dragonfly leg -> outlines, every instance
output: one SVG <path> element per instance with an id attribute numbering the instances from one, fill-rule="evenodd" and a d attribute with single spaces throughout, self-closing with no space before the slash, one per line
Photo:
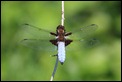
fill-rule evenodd
<path id="1" fill-rule="evenodd" d="M 52 32 L 49 33 L 52 35 L 57 36 L 57 34 Z"/>
<path id="2" fill-rule="evenodd" d="M 72 41 L 73 43 L 73 40 L 65 40 L 65 46 L 69 45 Z"/>
<path id="3" fill-rule="evenodd" d="M 72 34 L 71 32 L 67 33 L 66 32 L 65 36 L 68 36 Z"/>
<path id="4" fill-rule="evenodd" d="M 57 40 L 53 39 L 49 41 L 53 44 L 53 45 L 58 46 L 57 44 Z"/>
<path id="5" fill-rule="evenodd" d="M 59 56 L 57 54 L 55 55 L 51 55 L 52 57 Z"/>

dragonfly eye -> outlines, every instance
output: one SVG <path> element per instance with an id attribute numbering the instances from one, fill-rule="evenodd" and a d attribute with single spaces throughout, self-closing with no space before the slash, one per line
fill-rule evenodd
<path id="1" fill-rule="evenodd" d="M 60 37 L 58 36 L 55 37 L 56 39 Z"/>
<path id="2" fill-rule="evenodd" d="M 58 29 L 58 33 L 64 33 L 64 30 L 62 29 Z"/>

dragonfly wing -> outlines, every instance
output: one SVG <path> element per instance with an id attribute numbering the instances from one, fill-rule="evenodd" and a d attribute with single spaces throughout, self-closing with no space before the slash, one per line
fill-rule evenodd
<path id="1" fill-rule="evenodd" d="M 53 37 L 55 36 L 50 35 L 50 31 L 37 27 L 29 24 L 25 24 L 23 25 L 21 31 L 22 29 L 22 36 L 24 37 L 33 39 L 34 38 L 39 39 L 48 40 L 56 37 Z"/>
<path id="2" fill-rule="evenodd" d="M 40 28 L 36 27 L 32 25 L 26 24 L 25 23 L 22 27 L 21 32 L 21 39 L 20 43 L 26 46 L 34 49 L 41 50 L 45 51 L 46 49 L 46 51 L 55 50 L 55 46 L 51 43 L 50 42 L 51 39 L 55 39 L 55 36 L 50 35 L 50 31 Z"/>
<path id="3" fill-rule="evenodd" d="M 21 42 L 22 45 L 32 48 L 38 50 L 49 51 L 53 51 L 57 49 L 57 47 L 50 42 L 48 41 L 50 40 L 46 40 L 36 39 L 23 39 Z"/>
<path id="4" fill-rule="evenodd" d="M 67 46 L 67 50 L 73 50 L 75 49 L 71 49 L 74 47 L 72 46 L 80 47 L 78 48 L 83 47 L 89 48 L 94 46 L 100 42 L 96 39 L 94 38 L 89 37 L 95 32 L 95 30 L 99 27 L 95 24 L 90 24 L 92 25 L 88 25 L 88 26 L 73 30 L 72 32 L 71 30 L 72 34 L 71 37 L 69 34 L 68 39 L 74 40 L 73 41 L 71 44 Z"/>
<path id="5" fill-rule="evenodd" d="M 72 34 L 72 35 L 68 37 L 74 40 L 81 40 L 88 37 L 92 35 L 98 27 L 98 25 L 94 24 L 92 24 L 78 29 L 74 29 L 72 32 L 71 30 Z"/>

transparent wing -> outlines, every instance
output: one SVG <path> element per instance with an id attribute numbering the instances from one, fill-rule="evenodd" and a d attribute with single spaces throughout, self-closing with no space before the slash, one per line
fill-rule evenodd
<path id="1" fill-rule="evenodd" d="M 43 29 L 45 28 L 41 28 L 28 24 L 24 24 L 22 27 L 23 34 L 21 34 L 25 37 L 33 39 L 33 38 L 37 39 L 41 39 L 45 40 L 54 39 L 55 37 L 51 35 L 50 36 L 50 31 Z"/>
<path id="2" fill-rule="evenodd" d="M 73 40 L 73 42 L 71 44 L 67 46 L 67 50 L 75 50 L 74 47 L 79 47 L 79 48 L 83 47 L 88 48 L 92 47 L 99 43 L 99 40 L 98 40 L 93 37 L 90 37 L 94 34 L 95 30 L 99 27 L 95 24 L 92 24 L 78 29 L 72 29 L 74 30 L 70 32 L 72 32 L 72 35 L 70 35 L 66 38 Z"/>
<path id="3" fill-rule="evenodd" d="M 95 31 L 98 27 L 96 24 L 92 24 L 78 29 L 72 29 L 74 30 L 70 32 L 72 32 L 72 36 L 71 34 L 68 38 L 75 40 L 82 40 L 86 38 L 91 36 Z"/>
<path id="4" fill-rule="evenodd" d="M 31 48 L 39 50 L 48 51 L 56 50 L 56 48 L 52 43 L 51 44 L 49 40 L 54 39 L 55 39 L 55 36 L 50 35 L 50 31 L 40 28 L 37 27 L 29 24 L 25 24 L 22 26 L 21 33 L 21 41 L 20 42 L 21 44 Z"/>
<path id="5" fill-rule="evenodd" d="M 50 40 L 46 40 L 36 39 L 24 39 L 21 41 L 21 45 L 22 44 L 25 46 L 38 50 L 49 51 L 53 51 L 57 49 L 57 47 L 53 45 L 53 44 L 48 41 Z"/>

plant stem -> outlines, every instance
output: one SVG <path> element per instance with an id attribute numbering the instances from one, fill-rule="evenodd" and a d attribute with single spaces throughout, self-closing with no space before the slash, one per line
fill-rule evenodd
<path id="1" fill-rule="evenodd" d="M 55 74 L 57 69 L 58 63 L 58 56 L 57 54 L 56 61 L 52 75 L 50 81 L 53 81 L 54 77 Z M 64 26 L 64 1 L 62 1 L 62 12 L 61 10 L 62 16 L 61 21 L 61 25 Z"/>
<path id="2" fill-rule="evenodd" d="M 64 15 L 64 1 L 62 1 L 62 12 L 61 10 L 62 14 L 61 23 L 62 26 L 64 26 L 64 18 L 65 20 Z"/>
<path id="3" fill-rule="evenodd" d="M 54 75 L 55 75 L 58 64 L 58 57 L 57 55 L 55 66 L 51 77 L 50 81 L 53 81 Z"/>

